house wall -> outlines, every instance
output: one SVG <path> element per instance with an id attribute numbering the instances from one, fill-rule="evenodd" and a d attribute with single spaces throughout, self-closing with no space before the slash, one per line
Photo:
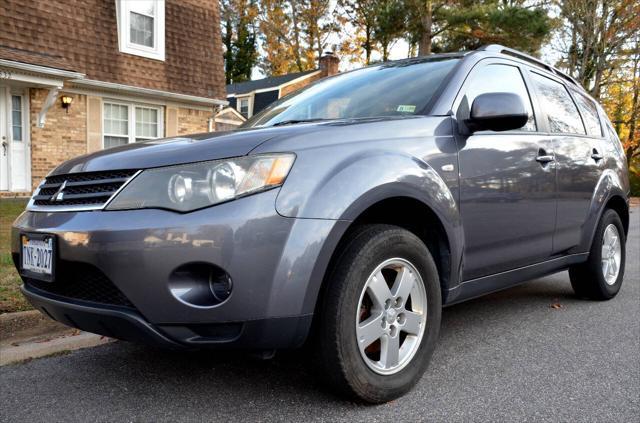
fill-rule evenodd
<path id="1" fill-rule="evenodd" d="M 262 92 L 258 93 L 255 93 L 254 97 L 253 106 L 253 115 L 254 115 L 261 111 L 272 103 L 278 100 L 278 89 L 274 89 L 276 90 Z"/>
<path id="2" fill-rule="evenodd" d="M 208 132 L 208 121 L 213 112 L 196 109 L 192 109 L 180 107 L 178 111 L 177 135 L 185 135 L 197 133 Z"/>
<path id="3" fill-rule="evenodd" d="M 37 128 L 38 114 L 48 94 L 48 90 L 32 88 L 29 90 L 30 106 L 31 156 L 31 171 L 32 187 L 35 188 L 54 167 L 66 160 L 87 153 L 87 121 L 86 108 L 87 96 L 78 94 L 63 93 L 59 94 L 73 97 L 73 102 L 67 113 L 57 101 L 46 114 L 46 122 L 43 128 Z"/>
<path id="4" fill-rule="evenodd" d="M 19 56 L 28 52 L 29 63 L 58 67 L 57 63 L 65 63 L 65 69 L 85 73 L 88 79 L 117 83 L 197 96 L 225 99 L 225 86 L 221 37 L 219 31 L 220 16 L 218 0 L 165 0 L 165 61 L 155 60 L 119 52 L 115 0 L 50 0 L 44 1 L 2 0 L 1 10 L 0 41 L 3 57 L 10 60 L 26 61 Z"/>
<path id="5" fill-rule="evenodd" d="M 37 126 L 38 114 L 48 94 L 48 90 L 33 88 L 29 90 L 30 109 L 31 153 L 31 177 L 33 190 L 42 181 L 49 172 L 61 163 L 72 158 L 102 149 L 102 104 L 104 100 L 101 96 L 72 93 L 60 91 L 59 98 L 63 95 L 71 96 L 73 100 L 67 113 L 60 105 L 59 99 L 47 112 L 45 125 L 42 129 Z M 164 107 L 164 125 L 166 136 L 183 135 L 208 131 L 208 119 L 213 115 L 211 111 L 186 107 Z M 176 120 L 172 123 L 168 122 L 172 119 Z"/>
<path id="6" fill-rule="evenodd" d="M 322 74 L 316 74 L 302 80 L 298 82 L 288 85 L 284 87 L 280 90 L 280 98 L 284 97 L 284 96 L 300 89 L 322 78 Z"/>

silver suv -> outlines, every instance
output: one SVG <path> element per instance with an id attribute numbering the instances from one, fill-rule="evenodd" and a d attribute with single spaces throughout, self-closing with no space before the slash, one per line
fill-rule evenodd
<path id="1" fill-rule="evenodd" d="M 116 338 L 174 348 L 245 348 L 271 351 L 314 343 L 319 372 L 335 391 L 370 402 L 384 402 L 406 393 L 423 375 L 437 341 L 443 307 L 568 268 L 576 295 L 594 300 L 608 300 L 618 293 L 624 274 L 629 188 L 626 163 L 621 145 L 601 107 L 572 78 L 534 58 L 498 45 L 471 52 L 430 56 L 379 64 L 325 79 L 271 105 L 236 131 L 148 141 L 110 149 L 73 159 L 59 166 L 40 184 L 26 210 L 13 225 L 12 254 L 24 282 L 23 293 L 37 309 L 70 326 Z"/>

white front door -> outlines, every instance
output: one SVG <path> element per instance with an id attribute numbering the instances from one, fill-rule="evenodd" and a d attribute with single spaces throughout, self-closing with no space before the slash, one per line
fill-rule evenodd
<path id="1" fill-rule="evenodd" d="M 29 160 L 30 153 L 28 103 L 27 90 L 0 86 L 0 137 L 1 141 L 0 162 L 0 190 L 18 191 L 27 191 L 31 189 L 30 183 Z"/>
<path id="2" fill-rule="evenodd" d="M 0 190 L 5 191 L 9 189 L 9 171 L 8 167 L 9 163 L 9 150 L 10 144 L 8 131 L 7 106 L 8 101 L 6 95 L 6 88 L 1 86 L 0 87 L 0 139 L 1 143 L 0 160 Z"/>

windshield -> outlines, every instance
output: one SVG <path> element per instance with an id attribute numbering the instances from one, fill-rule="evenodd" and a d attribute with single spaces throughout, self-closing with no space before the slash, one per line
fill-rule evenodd
<path id="1" fill-rule="evenodd" d="M 242 127 L 269 126 L 318 120 L 353 119 L 424 114 L 426 108 L 442 83 L 458 61 L 459 57 L 426 58 L 384 63 L 345 73 L 320 81 L 275 102 L 246 122 Z"/>

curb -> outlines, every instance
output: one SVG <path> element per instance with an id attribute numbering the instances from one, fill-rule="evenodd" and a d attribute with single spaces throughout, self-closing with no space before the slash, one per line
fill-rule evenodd
<path id="1" fill-rule="evenodd" d="M 68 327 L 45 316 L 37 310 L 0 314 L 0 366 L 68 351 L 97 346 L 113 341 L 109 338 Z"/>
<path id="2" fill-rule="evenodd" d="M 7 313 L 0 314 L 0 342 L 10 338 L 18 338 L 22 339 L 38 335 L 66 330 L 69 328 L 53 320 L 36 310 L 29 310 L 27 311 Z"/>
<path id="3" fill-rule="evenodd" d="M 29 340 L 22 344 L 18 343 L 0 346 L 0 366 L 11 364 L 64 352 L 102 345 L 114 341 L 113 339 L 91 333 L 74 331 L 77 333 L 65 334 L 53 339 L 37 340 Z"/>

